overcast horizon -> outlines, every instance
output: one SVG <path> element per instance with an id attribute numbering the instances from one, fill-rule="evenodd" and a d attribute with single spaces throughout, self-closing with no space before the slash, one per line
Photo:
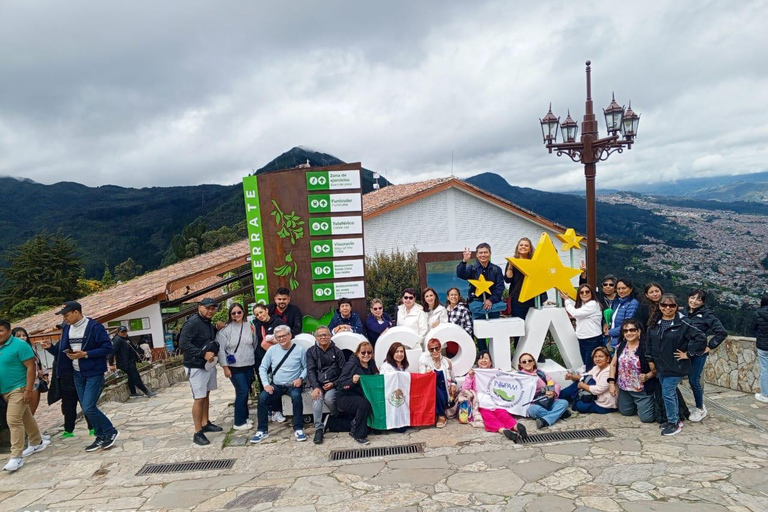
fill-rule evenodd
<path id="1" fill-rule="evenodd" d="M 768 2 L 652 1 L 640 5 L 599 2 L 556 2 L 533 6 L 523 2 L 394 2 L 375 4 L 347 1 L 273 3 L 234 1 L 222 4 L 198 1 L 140 4 L 120 2 L 44 1 L 0 2 L 0 175 L 27 178 L 46 184 L 70 180 L 90 186 L 110 184 L 131 187 L 232 184 L 294 146 L 304 146 L 374 170 L 396 184 L 453 175 L 464 178 L 483 172 L 497 172 L 513 185 L 552 191 L 583 190 L 583 167 L 544 149 L 539 122 L 551 102 L 555 115 L 582 121 L 585 92 L 584 60 L 592 60 L 592 94 L 602 136 L 606 133 L 602 111 L 615 91 L 617 101 L 642 114 L 637 142 L 632 149 L 598 164 L 597 188 L 606 189 L 700 177 L 754 173 L 768 170 L 768 127 L 762 106 L 768 98 L 768 72 L 764 21 L 768 12 Z"/>

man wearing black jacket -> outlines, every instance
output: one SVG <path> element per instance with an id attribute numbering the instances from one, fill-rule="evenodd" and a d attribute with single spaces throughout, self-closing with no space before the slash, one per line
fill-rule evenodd
<path id="1" fill-rule="evenodd" d="M 322 444 L 325 426 L 322 418 L 323 404 L 327 404 L 330 414 L 335 416 L 338 411 L 336 404 L 336 392 L 337 382 L 345 363 L 344 353 L 331 341 L 331 332 L 327 326 L 319 326 L 315 332 L 316 344 L 307 350 L 307 377 L 312 389 L 313 407 L 313 416 L 315 429 L 314 444 Z"/>
<path id="2" fill-rule="evenodd" d="M 289 326 L 293 337 L 301 334 L 303 326 L 303 318 L 301 310 L 297 306 L 290 304 L 290 290 L 284 287 L 279 287 L 274 296 L 274 304 L 269 305 L 268 312 L 270 317 L 276 316 L 282 319 L 285 324 Z"/>
<path id="3" fill-rule="evenodd" d="M 179 337 L 179 345 L 183 353 L 183 361 L 191 388 L 194 400 L 192 408 L 192 414 L 195 427 L 193 442 L 198 445 L 206 445 L 211 443 L 205 436 L 205 432 L 221 432 L 222 428 L 210 422 L 209 415 L 209 393 L 217 388 L 216 375 L 216 355 L 219 351 L 219 345 L 215 342 L 216 328 L 212 325 L 211 320 L 217 309 L 217 303 L 212 299 L 206 298 L 199 304 L 197 313 L 188 318 L 181 330 Z"/>
<path id="4" fill-rule="evenodd" d="M 136 387 L 143 392 L 147 397 L 153 397 L 157 394 L 145 386 L 142 381 L 136 365 L 139 356 L 130 341 L 127 327 L 120 326 L 112 340 L 113 348 L 114 352 L 113 361 L 117 368 L 126 373 L 127 377 L 127 382 L 130 392 L 130 398 L 137 398 L 142 397 L 136 391 Z"/>

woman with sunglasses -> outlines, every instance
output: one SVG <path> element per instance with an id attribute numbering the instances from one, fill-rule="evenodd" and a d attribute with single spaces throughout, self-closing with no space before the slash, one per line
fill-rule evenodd
<path id="1" fill-rule="evenodd" d="M 371 405 L 364 395 L 360 382 L 360 375 L 375 375 L 379 373 L 373 358 L 373 345 L 367 341 L 363 341 L 358 346 L 354 354 L 346 363 L 338 380 L 339 388 L 337 399 L 339 410 L 345 412 L 353 417 L 350 434 L 359 444 L 364 445 L 370 444 L 367 438 L 368 429 L 367 420 L 372 411 Z"/>
<path id="2" fill-rule="evenodd" d="M 662 436 L 673 436 L 682 430 L 683 423 L 680 419 L 677 387 L 681 380 L 690 373 L 690 357 L 701 355 L 706 347 L 706 335 L 678 313 L 678 306 L 676 297 L 672 294 L 663 294 L 660 302 L 661 318 L 656 325 L 649 329 L 649 341 L 646 351 L 648 360 L 654 364 L 661 384 L 661 392 L 666 412 L 667 421 L 662 427 Z"/>
<path id="3" fill-rule="evenodd" d="M 545 404 L 540 406 L 539 403 L 531 403 L 528 408 L 527 415 L 535 419 L 538 429 L 543 429 L 554 424 L 560 418 L 566 419 L 572 415 L 568 410 L 568 401 L 563 399 L 559 399 L 560 387 L 548 374 L 538 369 L 536 359 L 529 353 L 524 353 L 520 355 L 518 363 L 518 370 L 526 374 L 537 377 L 537 387 L 535 395 L 535 401 Z M 544 400 L 538 400 L 539 397 Z"/>
<path id="4" fill-rule="evenodd" d="M 609 383 L 609 390 L 612 396 L 617 397 L 619 412 L 624 416 L 632 416 L 637 414 L 643 423 L 653 422 L 655 418 L 655 402 L 654 397 L 655 389 L 658 384 L 654 363 L 649 362 L 646 356 L 646 342 L 642 335 L 642 325 L 637 319 L 629 319 L 623 323 L 615 357 L 611 363 Z"/>
<path id="5" fill-rule="evenodd" d="M 255 360 L 255 328 L 246 321 L 244 307 L 238 303 L 233 303 L 229 308 L 229 315 L 226 325 L 216 334 L 216 340 L 220 347 L 218 357 L 226 378 L 230 380 L 235 390 L 234 415 L 234 430 L 248 430 L 253 427 L 253 423 L 249 418 L 249 413 L 247 405 L 249 392 L 255 378 L 254 370 Z"/>
<path id="6" fill-rule="evenodd" d="M 576 320 L 576 334 L 582 359 L 586 367 L 586 371 L 591 370 L 594 365 L 592 358 L 593 350 L 603 344 L 603 331 L 602 324 L 603 318 L 602 309 L 592 288 L 589 284 L 581 284 L 577 291 L 577 298 L 575 302 L 563 292 L 559 292 L 568 314 Z"/>
<path id="7" fill-rule="evenodd" d="M 427 344 L 427 352 L 421 354 L 419 361 L 419 372 L 423 374 L 436 372 L 436 428 L 443 428 L 446 424 L 446 410 L 457 394 L 456 380 L 453 374 L 452 365 L 451 361 L 441 354 L 441 342 L 436 338 L 431 338 Z"/>
<path id="8" fill-rule="evenodd" d="M 688 308 L 683 313 L 685 317 L 693 326 L 702 331 L 707 335 L 713 335 L 707 340 L 707 345 L 702 354 L 691 358 L 691 367 L 689 375 L 689 382 L 695 401 L 695 407 L 690 410 L 690 420 L 696 422 L 701 421 L 708 413 L 703 402 L 703 386 L 701 382 L 701 376 L 709 353 L 720 345 L 727 338 L 727 332 L 709 307 L 705 304 L 707 293 L 700 289 L 695 289 L 688 295 Z"/>
<path id="9" fill-rule="evenodd" d="M 370 301 L 370 312 L 367 316 L 365 326 L 368 340 L 375 346 L 375 344 L 379 337 L 393 325 L 392 319 L 384 310 L 383 302 L 379 298 L 375 298 Z"/>
<path id="10" fill-rule="evenodd" d="M 510 440 L 514 442 L 521 438 L 523 439 L 527 438 L 527 432 L 524 426 L 518 422 L 507 410 L 502 408 L 495 409 L 477 408 L 486 432 L 496 432 L 500 433 Z M 470 369 L 462 385 L 462 392 L 471 391 L 475 396 L 477 393 L 477 389 L 474 369 Z M 482 351 L 479 355 L 477 361 L 477 368 L 482 369 L 493 369 L 493 364 L 491 356 L 488 351 Z"/>
<path id="11" fill-rule="evenodd" d="M 639 303 L 635 296 L 634 288 L 631 281 L 627 278 L 619 278 L 616 283 L 616 290 L 619 300 L 614 304 L 614 308 L 610 326 L 604 326 L 604 334 L 611 337 L 610 345 L 612 352 L 617 345 L 621 327 L 624 321 L 631 318 L 635 318 L 636 313 L 639 307 Z"/>
<path id="12" fill-rule="evenodd" d="M 403 292 L 402 297 L 402 303 L 398 306 L 397 313 L 397 326 L 405 326 L 410 328 L 422 338 L 426 335 L 429 330 L 427 316 L 422 307 L 416 301 L 416 293 L 414 289 L 410 288 L 406 288 Z"/>

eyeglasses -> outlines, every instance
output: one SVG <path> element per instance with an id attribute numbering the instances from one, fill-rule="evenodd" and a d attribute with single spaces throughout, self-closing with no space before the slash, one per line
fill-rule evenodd
<path id="1" fill-rule="evenodd" d="M 275 336 L 275 339 L 279 340 L 283 339 L 287 339 L 290 338 L 290 334 L 284 334 L 286 335 L 281 335 Z"/>
<path id="2" fill-rule="evenodd" d="M 438 352 L 442 349 L 439 346 L 437 347 L 432 347 L 428 348 L 428 351 L 431 352 Z"/>
<path id="3" fill-rule="evenodd" d="M 624 331 L 622 332 L 627 333 L 636 332 L 639 330 L 636 328 L 626 328 L 622 330 Z"/>
<path id="4" fill-rule="evenodd" d="M 614 283 L 610 282 L 605 282 L 601 284 L 603 285 L 601 286 L 606 287 L 614 287 L 615 285 Z"/>
<path id="5" fill-rule="evenodd" d="M 664 308 L 677 308 L 677 304 L 673 303 L 661 303 L 660 302 L 659 307 Z"/>
<path id="6" fill-rule="evenodd" d="M 241 311 L 234 311 L 231 313 L 231 317 L 232 316 L 238 315 L 237 316 L 243 315 L 243 312 Z"/>
<path id="7" fill-rule="evenodd" d="M 412 300 L 416 297 L 412 296 L 403 296 L 403 300 Z"/>
<path id="8" fill-rule="evenodd" d="M 317 333 L 316 338 L 330 338 L 331 336 L 330 334 L 326 333 L 322 334 L 318 334 Z"/>
<path id="9" fill-rule="evenodd" d="M 520 363 L 523 364 L 527 364 L 532 363 L 535 361 L 531 359 L 527 359 L 529 360 L 521 360 Z"/>
<path id="10" fill-rule="evenodd" d="M 589 290 L 582 290 L 578 292 L 580 293 L 578 294 L 583 295 L 591 295 L 591 291 Z"/>
<path id="11" fill-rule="evenodd" d="M 361 350 L 360 355 L 371 355 L 374 353 L 371 351 L 362 351 Z"/>
<path id="12" fill-rule="evenodd" d="M 374 311 L 378 311 L 384 309 L 381 307 L 372 307 L 374 308 L 370 308 Z"/>

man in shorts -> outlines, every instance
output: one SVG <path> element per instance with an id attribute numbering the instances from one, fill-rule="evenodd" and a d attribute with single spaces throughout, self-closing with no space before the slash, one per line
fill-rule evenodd
<path id="1" fill-rule="evenodd" d="M 195 427 L 193 442 L 201 446 L 211 444 L 205 435 L 206 432 L 221 432 L 222 428 L 210 422 L 209 415 L 209 393 L 217 388 L 216 374 L 217 370 L 216 365 L 219 346 L 215 341 L 216 329 L 211 320 L 217 309 L 217 303 L 212 299 L 206 298 L 199 304 L 197 313 L 188 318 L 181 330 L 179 337 L 179 345 L 183 353 L 183 361 L 192 391 L 194 401 L 192 408 L 192 414 Z"/>

